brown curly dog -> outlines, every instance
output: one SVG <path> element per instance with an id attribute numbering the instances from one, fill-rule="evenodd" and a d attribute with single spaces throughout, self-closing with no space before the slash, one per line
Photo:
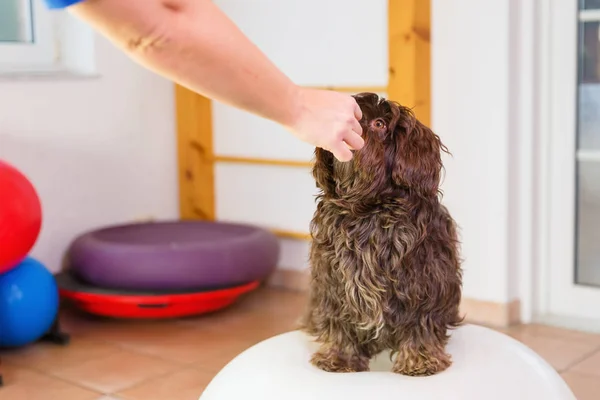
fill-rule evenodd
<path id="1" fill-rule="evenodd" d="M 459 305 L 461 298 L 462 277 L 455 223 L 447 210 L 441 203 L 439 185 L 442 168 L 441 151 L 448 152 L 439 137 L 415 118 L 410 109 L 371 93 L 362 93 L 354 96 L 364 114 L 361 123 L 366 146 L 354 153 L 353 161 L 340 163 L 329 152 L 316 148 L 313 175 L 320 190 L 317 209 L 311 223 L 311 285 L 309 305 L 301 327 L 321 345 L 310 361 L 322 370 L 333 372 L 351 372 L 368 371 L 370 358 L 385 350 L 391 350 L 396 373 L 416 376 L 433 375 L 451 366 L 451 358 L 444 349 L 449 339 L 448 330 L 460 325 Z"/>

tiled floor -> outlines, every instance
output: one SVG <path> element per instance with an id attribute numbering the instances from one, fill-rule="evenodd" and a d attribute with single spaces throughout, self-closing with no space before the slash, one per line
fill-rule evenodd
<path id="1" fill-rule="evenodd" d="M 263 339 L 292 329 L 304 303 L 303 295 L 269 289 L 262 289 L 250 295 L 228 310 L 199 318 L 160 322 L 121 322 L 90 317 L 70 311 L 64 311 L 63 326 L 72 336 L 72 343 L 66 347 L 40 343 L 20 350 L 2 353 L 0 370 L 4 376 L 5 386 L 0 389 L 0 400 L 197 400 L 201 392 L 218 370 L 242 350 Z M 531 347 L 550 362 L 563 376 L 580 400 L 600 400 L 600 336 L 536 325 L 514 327 L 505 332 Z"/>

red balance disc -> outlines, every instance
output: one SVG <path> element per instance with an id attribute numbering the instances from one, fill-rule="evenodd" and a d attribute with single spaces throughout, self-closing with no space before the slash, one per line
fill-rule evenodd
<path id="1" fill-rule="evenodd" d="M 255 289 L 259 286 L 259 282 L 251 282 L 246 284 L 224 288 L 215 288 L 179 291 L 157 292 L 146 292 L 140 291 L 103 289 L 85 283 L 64 271 L 56 276 L 61 296 L 74 302 L 77 307 L 89 313 L 108 317 L 136 319 L 149 318 L 153 319 L 182 317 L 207 313 L 224 308 L 232 304 L 242 295 Z"/>
<path id="2" fill-rule="evenodd" d="M 29 252 L 35 243 L 41 229 L 42 213 L 40 201 L 34 187 L 24 175 L 12 166 L 0 160 L 0 274 L 16 266 Z"/>

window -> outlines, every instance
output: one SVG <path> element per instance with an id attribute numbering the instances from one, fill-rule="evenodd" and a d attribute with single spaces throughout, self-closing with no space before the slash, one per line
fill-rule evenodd
<path id="1" fill-rule="evenodd" d="M 62 72 L 93 73 L 93 34 L 91 29 L 64 11 L 48 10 L 42 0 L 0 0 L 0 74 L 9 73 L 43 73 Z"/>
<path id="2" fill-rule="evenodd" d="M 4 42 L 29 43 L 33 42 L 33 31 L 31 13 L 31 3 L 17 0 L 6 0 L 0 4 L 0 41 Z"/>

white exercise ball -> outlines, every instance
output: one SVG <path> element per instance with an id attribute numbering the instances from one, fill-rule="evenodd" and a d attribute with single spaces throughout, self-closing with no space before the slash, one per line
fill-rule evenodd
<path id="1" fill-rule="evenodd" d="M 297 331 L 286 333 L 266 340 L 248 349 L 236 357 L 217 374 L 200 397 L 200 400 L 231 400 L 235 399 L 258 400 L 357 400 L 384 399 L 421 400 L 530 400 L 534 399 L 555 400 L 577 400 L 558 373 L 539 356 L 526 346 L 506 335 L 484 327 L 472 325 L 465 325 L 453 331 L 447 350 L 452 355 L 453 365 L 444 372 L 428 377 L 409 377 L 390 372 L 392 365 L 388 353 L 382 353 L 371 362 L 371 371 L 358 373 L 327 373 L 309 364 L 309 359 L 318 346 L 309 336 Z"/>

